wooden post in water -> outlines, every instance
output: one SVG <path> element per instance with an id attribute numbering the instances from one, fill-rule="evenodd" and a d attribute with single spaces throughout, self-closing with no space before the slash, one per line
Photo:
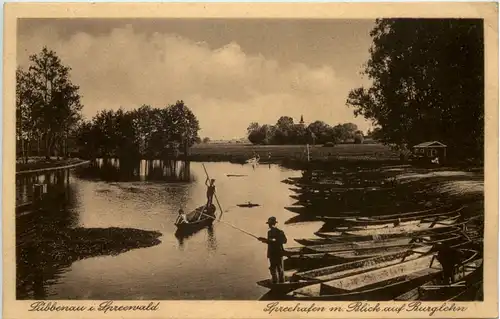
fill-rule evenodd
<path id="1" fill-rule="evenodd" d="M 310 159 L 310 153 L 309 144 L 306 144 L 307 150 L 307 160 L 309 163 Z"/>

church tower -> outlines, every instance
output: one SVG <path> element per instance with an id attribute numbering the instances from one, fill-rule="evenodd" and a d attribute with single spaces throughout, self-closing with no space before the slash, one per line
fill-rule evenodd
<path id="1" fill-rule="evenodd" d="M 304 125 L 303 115 L 302 114 L 300 120 L 299 124 Z"/>

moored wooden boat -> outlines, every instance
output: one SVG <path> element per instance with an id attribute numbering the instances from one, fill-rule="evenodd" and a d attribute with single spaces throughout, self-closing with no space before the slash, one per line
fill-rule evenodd
<path id="1" fill-rule="evenodd" d="M 419 248 L 431 250 L 432 246 L 426 245 L 410 244 L 408 245 L 397 246 L 391 247 L 382 247 L 369 249 L 365 249 L 344 251 L 330 252 L 331 258 L 340 262 L 346 262 L 358 260 L 375 257 L 387 253 L 392 253 L 405 252 L 415 248 Z"/>
<path id="2" fill-rule="evenodd" d="M 388 238 L 403 234 L 408 234 L 434 230 L 450 228 L 456 223 L 456 219 L 450 219 L 446 220 L 437 222 L 427 222 L 414 225 L 410 225 L 398 226 L 389 228 L 373 229 L 364 229 L 344 230 L 340 230 L 329 232 L 316 232 L 315 235 L 319 237 L 328 238 L 335 238 L 347 236 L 370 237 L 388 237 Z"/>
<path id="3" fill-rule="evenodd" d="M 283 283 L 273 283 L 271 279 L 267 279 L 263 280 L 257 282 L 258 285 L 268 289 L 276 294 L 285 294 L 290 291 L 298 289 L 318 282 L 319 281 L 312 279 L 304 280 L 298 279 L 290 282 L 290 278 L 284 278 L 287 280 Z"/>
<path id="4" fill-rule="evenodd" d="M 175 224 L 179 231 L 191 231 L 205 227 L 212 224 L 215 219 L 216 208 L 213 204 L 207 209 L 206 205 L 201 206 L 192 211 L 193 212 L 188 213 L 186 217 L 188 221 L 186 224 L 182 219 L 178 219 Z"/>
<path id="5" fill-rule="evenodd" d="M 296 289 L 293 294 L 289 295 L 289 299 L 302 300 L 319 300 L 352 301 L 379 301 L 390 300 L 401 291 L 410 289 L 421 284 L 427 280 L 436 277 L 440 270 L 431 268 L 426 268 L 404 275 L 398 276 L 394 278 L 386 279 L 368 284 L 360 288 L 345 292 L 338 293 L 336 290 L 333 294 L 326 287 L 319 284 L 310 285 L 307 290 Z"/>
<path id="6" fill-rule="evenodd" d="M 301 272 L 297 272 L 287 279 L 285 283 L 277 284 L 273 284 L 268 280 L 264 280 L 257 282 L 257 284 L 276 291 L 276 292 L 285 294 L 290 291 L 297 289 L 297 286 L 304 287 L 323 281 L 329 280 L 358 273 L 379 267 L 383 267 L 389 265 L 400 262 L 404 258 L 407 260 L 418 257 L 427 252 L 417 249 L 414 251 L 410 251 L 387 254 L 382 254 L 379 256 L 342 264 Z"/>
<path id="7" fill-rule="evenodd" d="M 411 260 L 389 266 L 376 268 L 376 269 L 357 274 L 346 276 L 296 289 L 288 294 L 292 299 L 321 300 L 389 300 L 394 298 L 402 292 L 418 287 L 440 275 L 442 271 L 442 267 L 435 259 L 435 253 L 431 253 Z M 468 254 L 467 258 L 473 258 L 477 252 L 472 250 L 463 250 Z"/>
<path id="8" fill-rule="evenodd" d="M 407 281 L 409 278 L 397 278 L 403 276 L 401 269 L 408 269 L 416 265 L 428 264 L 433 255 L 428 252 L 420 251 L 422 252 L 410 252 L 398 255 L 399 258 L 375 264 L 371 266 L 369 265 L 363 269 L 355 268 L 350 271 L 330 271 L 345 264 L 338 265 L 317 270 L 306 271 L 301 275 L 295 274 L 303 279 L 314 278 L 321 282 L 296 289 L 287 294 L 294 299 L 331 299 L 332 295 L 336 295 L 341 301 L 340 295 L 344 295 L 349 299 L 358 296 L 356 293 L 362 290 L 370 289 L 378 283 L 384 282 L 384 286 L 388 285 L 391 281 L 395 280 L 399 283 Z M 401 260 L 402 256 L 410 259 Z M 344 288 L 339 288 L 334 285 L 339 285 Z M 366 260 L 356 261 L 359 262 L 366 262 Z"/>
<path id="9" fill-rule="evenodd" d="M 452 219 L 456 220 L 460 218 L 461 214 L 456 211 L 451 212 L 431 214 L 420 216 L 403 217 L 401 218 L 386 220 L 378 220 L 370 218 L 351 218 L 344 221 L 344 224 L 350 224 L 353 229 L 373 229 L 393 227 L 404 225 L 413 225 L 425 222 L 436 222 L 448 220 Z"/>
<path id="10" fill-rule="evenodd" d="M 321 241 L 316 241 L 314 245 L 307 245 L 299 251 L 306 252 L 324 252 L 343 251 L 359 249 L 368 249 L 375 248 L 396 246 L 407 245 L 413 242 L 415 240 L 411 238 L 398 238 L 384 241 L 369 241 L 363 242 L 341 243 L 332 242 L 327 239 Z M 294 247 L 290 247 L 285 250 L 291 249 L 295 251 Z"/>
<path id="11" fill-rule="evenodd" d="M 450 284 L 442 284 L 442 277 L 437 277 L 427 282 L 396 297 L 394 301 L 413 301 L 417 300 L 422 301 L 444 301 L 455 298 L 465 291 L 470 286 L 477 281 L 482 280 L 483 272 L 483 258 L 476 258 L 478 254 L 471 250 L 464 250 L 469 253 L 468 258 L 462 262 L 454 276 L 454 282 Z"/>
<path id="12" fill-rule="evenodd" d="M 331 266 L 324 267 L 307 271 L 299 272 L 295 273 L 291 278 L 306 279 L 317 279 L 321 281 L 327 281 L 365 272 L 376 269 L 400 263 L 402 262 L 419 258 L 424 255 L 430 252 L 428 247 L 413 249 L 401 252 L 381 254 L 375 257 L 355 261 Z"/>
<path id="13" fill-rule="evenodd" d="M 438 238 L 445 238 L 448 236 L 455 235 L 463 231 L 458 227 L 448 227 L 446 228 L 442 228 L 431 230 L 423 230 L 405 234 L 380 235 L 362 236 L 346 235 L 339 237 L 328 237 L 308 238 L 298 239 L 302 241 L 313 243 L 307 246 L 326 244 L 345 243 L 377 242 L 400 239 L 403 238 L 423 238 L 427 237 Z M 322 243 L 319 241 L 325 241 Z"/>
<path id="14" fill-rule="evenodd" d="M 417 242 L 415 238 L 404 237 L 378 241 L 372 241 L 348 243 L 334 243 L 319 245 L 300 247 L 289 247 L 284 250 L 287 252 L 287 258 L 293 259 L 291 258 L 299 259 L 303 256 L 305 256 L 336 252 L 364 252 L 373 251 L 379 249 L 384 249 L 410 247 L 417 247 L 420 245 L 431 245 L 438 242 L 452 244 L 459 242 L 463 237 L 462 235 L 448 234 L 448 235 L 429 237 L 419 237 Z M 324 258 L 330 257 L 334 260 L 334 256 L 324 256 Z M 312 259 L 316 257 L 308 257 Z"/>
<path id="15" fill-rule="evenodd" d="M 320 219 L 326 222 L 335 221 L 341 219 L 352 225 L 370 225 L 390 223 L 401 221 L 408 221 L 427 218 L 431 219 L 434 217 L 441 217 L 446 218 L 450 215 L 455 215 L 460 212 L 466 207 L 462 206 L 453 210 L 451 206 L 445 206 L 443 207 L 439 207 L 416 211 L 394 214 L 386 214 L 382 215 L 372 214 L 365 216 L 355 215 L 348 218 L 341 216 L 340 217 L 334 216 L 321 216 Z M 441 211 L 445 209 L 451 209 L 447 211 Z"/>

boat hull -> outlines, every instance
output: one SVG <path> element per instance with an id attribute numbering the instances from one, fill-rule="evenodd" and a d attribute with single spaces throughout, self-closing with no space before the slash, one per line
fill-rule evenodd
<path id="1" fill-rule="evenodd" d="M 188 223 L 177 221 L 175 225 L 176 225 L 178 232 L 188 232 L 193 231 L 212 225 L 215 218 L 215 214 L 216 208 L 213 204 L 209 209 L 205 209 L 205 205 L 203 205 L 191 212 L 187 215 Z M 203 215 L 200 216 L 200 214 L 203 210 Z M 212 215 L 214 217 L 208 217 Z"/>

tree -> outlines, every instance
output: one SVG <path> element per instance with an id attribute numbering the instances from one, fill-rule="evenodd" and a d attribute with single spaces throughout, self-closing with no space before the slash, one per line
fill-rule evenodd
<path id="1" fill-rule="evenodd" d="M 481 157 L 483 153 L 484 127 L 484 53 L 483 20 L 460 19 L 379 19 L 371 33 L 373 43 L 370 52 L 370 58 L 366 65 L 364 72 L 372 81 L 372 86 L 367 88 L 356 88 L 349 93 L 347 104 L 354 109 L 354 114 L 364 116 L 380 128 L 378 134 L 383 142 L 401 145 L 413 145 L 424 140 L 440 140 L 449 146 L 450 152 L 456 150 L 455 155 L 465 155 L 474 154 Z"/>
<path id="2" fill-rule="evenodd" d="M 364 139 L 363 132 L 359 130 L 355 132 L 354 137 L 354 143 L 357 144 L 362 144 Z"/>
<path id="3" fill-rule="evenodd" d="M 308 125 L 308 129 L 311 134 L 315 137 L 315 142 L 319 144 L 323 144 L 329 141 L 330 139 L 330 132 L 331 128 L 329 125 L 322 121 L 316 121 Z"/>
<path id="4" fill-rule="evenodd" d="M 161 124 L 160 123 L 159 112 L 155 109 L 148 105 L 143 105 L 137 109 L 133 110 L 131 113 L 133 124 L 135 128 L 137 141 L 139 148 L 140 153 L 148 158 L 153 154 L 150 153 L 153 153 L 150 147 L 150 143 L 151 135 L 154 134 Z"/>
<path id="5" fill-rule="evenodd" d="M 25 163 L 27 163 L 29 155 L 29 143 L 32 139 L 35 131 L 35 120 L 33 114 L 33 109 L 35 101 L 31 100 L 31 91 L 28 77 L 29 75 L 21 69 L 17 69 L 16 72 L 16 138 L 20 145 L 16 145 L 21 147 L 21 155 Z"/>
<path id="6" fill-rule="evenodd" d="M 247 135 L 249 135 L 253 132 L 259 129 L 260 127 L 259 123 L 255 122 L 253 122 L 248 126 L 247 131 Z"/>
<path id="7" fill-rule="evenodd" d="M 115 156 L 116 150 L 117 141 L 116 122 L 115 115 L 114 111 L 110 110 L 102 110 L 93 117 L 92 122 L 92 133 L 90 137 L 96 139 L 93 141 L 95 144 L 97 153 L 102 157 L 107 158 Z"/>
<path id="8" fill-rule="evenodd" d="M 30 60 L 31 64 L 27 72 L 18 74 L 19 86 L 23 87 L 24 94 L 22 96 L 23 102 L 20 104 L 29 106 L 32 118 L 35 120 L 33 131 L 38 133 L 44 139 L 45 147 L 45 157 L 49 159 L 53 152 L 54 147 L 59 143 L 65 143 L 69 135 L 71 130 L 75 128 L 80 119 L 80 113 L 82 106 L 80 102 L 79 87 L 73 84 L 70 80 L 70 68 L 63 65 L 56 53 L 44 47 L 39 54 L 30 56 Z"/>
<path id="9" fill-rule="evenodd" d="M 282 130 L 287 131 L 285 130 L 290 130 L 294 124 L 293 118 L 292 118 L 288 116 L 283 116 L 279 118 L 276 124 L 276 128 Z"/>
<path id="10" fill-rule="evenodd" d="M 354 139 L 354 135 L 357 130 L 357 126 L 355 124 L 351 123 L 346 123 L 342 124 L 339 124 L 332 128 L 332 136 L 335 142 L 345 142 L 350 139 Z"/>
<path id="11" fill-rule="evenodd" d="M 210 142 L 212 140 L 208 137 L 204 137 L 206 138 L 203 138 L 202 143 L 206 144 Z"/>
<path id="12" fill-rule="evenodd" d="M 259 129 L 260 130 L 255 130 L 251 132 L 248 136 L 249 141 L 253 144 L 263 144 L 266 138 L 265 134 Z"/>
<path id="13" fill-rule="evenodd" d="M 136 129 L 134 125 L 133 112 L 124 112 L 121 108 L 114 113 L 115 145 L 116 148 L 114 154 L 119 158 L 121 163 L 124 161 L 130 161 L 134 160 L 138 158 L 140 153 L 140 145 L 136 142 L 138 141 Z"/>
<path id="14" fill-rule="evenodd" d="M 169 127 L 168 133 L 170 134 L 169 138 L 172 142 L 176 142 L 183 146 L 185 156 L 188 152 L 188 148 L 194 144 L 199 139 L 198 134 L 199 129 L 200 129 L 198 120 L 191 110 L 186 106 L 182 100 L 178 100 L 174 105 L 167 106 L 167 110 L 166 117 L 164 117 L 164 127 Z"/>
<path id="15" fill-rule="evenodd" d="M 269 125 L 263 125 L 254 130 L 250 133 L 248 137 L 249 141 L 253 144 L 271 144 L 274 132 L 274 127 Z"/>

